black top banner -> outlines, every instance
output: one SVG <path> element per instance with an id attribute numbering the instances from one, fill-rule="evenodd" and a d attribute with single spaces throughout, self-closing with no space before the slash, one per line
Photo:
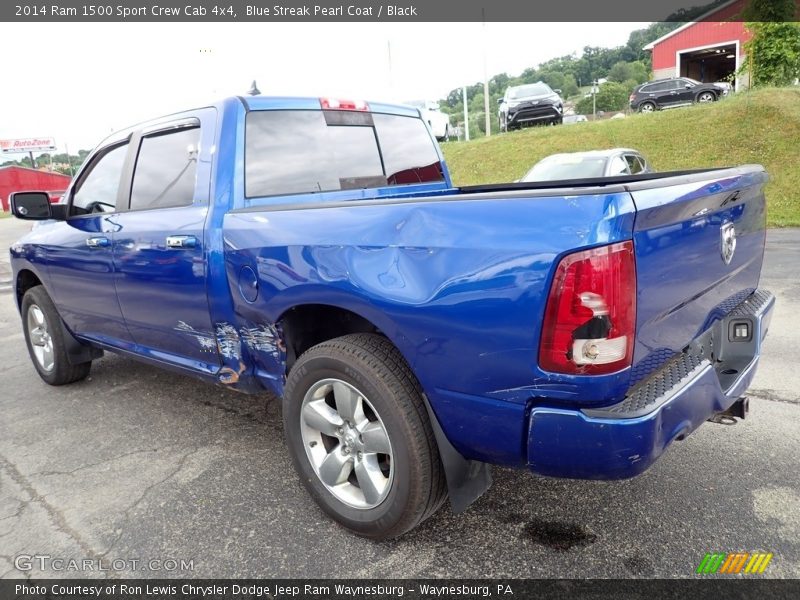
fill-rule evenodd
<path id="1" fill-rule="evenodd" d="M 615 0 L 608 2 L 587 0 L 449 0 L 266 0 L 261 2 L 250 0 L 135 0 L 122 3 L 93 3 L 77 0 L 63 0 L 52 2 L 0 2 L 0 20 L 15 22 L 111 22 L 271 22 L 301 21 L 316 22 L 538 22 L 611 22 L 690 21 L 705 18 L 722 21 L 735 20 L 754 20 L 741 12 L 752 0 Z"/>

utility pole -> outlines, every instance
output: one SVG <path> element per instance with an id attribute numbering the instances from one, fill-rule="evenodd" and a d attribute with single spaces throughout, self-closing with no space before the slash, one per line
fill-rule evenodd
<path id="1" fill-rule="evenodd" d="M 463 97 L 464 119 L 464 123 L 465 141 L 470 141 L 469 132 L 468 107 L 467 102 L 467 88 L 465 85 L 463 88 Z"/>
<path id="2" fill-rule="evenodd" d="M 388 68 L 389 90 L 391 99 L 394 100 L 394 88 L 393 81 L 392 64 L 391 41 L 387 39 L 387 46 Z"/>
<path id="3" fill-rule="evenodd" d="M 592 81 L 592 87 L 593 109 L 593 120 L 596 121 L 597 114 L 596 107 L 596 96 L 598 89 L 598 82 L 596 79 Z"/>
<path id="4" fill-rule="evenodd" d="M 69 152 L 69 149 L 67 144 L 65 144 L 65 150 L 70 171 L 70 175 L 74 177 L 74 171 L 71 159 Z"/>
<path id="5" fill-rule="evenodd" d="M 491 134 L 490 104 L 489 91 L 489 86 L 487 68 L 487 47 L 486 32 L 485 9 L 482 9 L 483 27 L 483 43 L 484 91 L 485 128 L 485 134 L 488 138 Z"/>

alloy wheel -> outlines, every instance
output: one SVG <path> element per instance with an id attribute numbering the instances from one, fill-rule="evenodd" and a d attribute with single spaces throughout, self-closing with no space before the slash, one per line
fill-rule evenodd
<path id="1" fill-rule="evenodd" d="M 350 384 L 341 380 L 330 378 L 315 383 L 305 394 L 300 413 L 301 434 L 307 457 L 314 471 L 328 491 L 342 502 L 354 508 L 365 510 L 375 508 L 386 498 L 391 488 L 394 474 L 391 443 L 385 425 L 371 403 L 360 391 Z"/>

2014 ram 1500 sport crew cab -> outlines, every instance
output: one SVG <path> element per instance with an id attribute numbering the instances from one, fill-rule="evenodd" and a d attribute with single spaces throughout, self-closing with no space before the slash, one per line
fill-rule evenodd
<path id="1" fill-rule="evenodd" d="M 758 287 L 765 240 L 765 171 L 759 166 L 649 174 L 595 179 L 454 188 L 436 142 L 415 108 L 330 99 L 247 97 L 163 118 L 114 134 L 91 153 L 58 206 L 35 192 L 14 195 L 15 215 L 43 221 L 11 247 L 16 296 L 33 365 L 47 383 L 59 385 L 85 378 L 93 359 L 110 350 L 244 392 L 281 395 L 286 438 L 300 479 L 325 512 L 350 529 L 375 539 L 401 535 L 435 512 L 449 495 L 453 510 L 461 511 L 490 485 L 489 464 L 524 467 L 547 476 L 601 479 L 627 478 L 645 471 L 668 447 L 720 412 L 742 416 L 748 407 L 743 395 L 754 374 L 775 299 Z"/>

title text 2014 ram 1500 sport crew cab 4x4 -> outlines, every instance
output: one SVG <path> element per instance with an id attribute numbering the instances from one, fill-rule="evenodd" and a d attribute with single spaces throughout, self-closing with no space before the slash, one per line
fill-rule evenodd
<path id="1" fill-rule="evenodd" d="M 327 514 L 357 533 L 379 539 L 400 535 L 433 514 L 449 495 L 454 511 L 461 511 L 491 484 L 489 464 L 524 467 L 547 476 L 600 479 L 628 478 L 646 470 L 670 445 L 719 413 L 743 415 L 747 407 L 743 394 L 753 377 L 774 303 L 773 295 L 758 288 L 765 238 L 765 173 L 761 166 L 454 188 L 438 147 L 417 110 L 409 107 L 331 99 L 246 97 L 158 119 L 112 135 L 89 155 L 59 206 L 40 193 L 19 193 L 12 198 L 16 216 L 43 221 L 11 247 L 15 292 L 33 365 L 46 383 L 61 385 L 87 377 L 91 362 L 107 349 L 247 393 L 272 392 L 282 397 L 286 440 L 302 483 Z"/>

